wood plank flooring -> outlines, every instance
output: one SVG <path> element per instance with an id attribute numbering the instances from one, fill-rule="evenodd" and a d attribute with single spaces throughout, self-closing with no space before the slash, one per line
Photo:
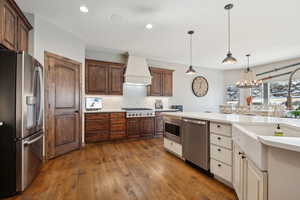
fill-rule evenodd
<path id="1" fill-rule="evenodd" d="M 23 194 L 10 199 L 17 200 L 237 200 L 237 198 L 232 190 L 188 165 L 181 160 L 166 152 L 163 148 L 163 144 L 162 139 L 149 139 L 145 140 L 112 143 L 87 145 L 84 149 L 70 153 L 50 161 L 44 165 L 42 171 L 32 184 Z"/>

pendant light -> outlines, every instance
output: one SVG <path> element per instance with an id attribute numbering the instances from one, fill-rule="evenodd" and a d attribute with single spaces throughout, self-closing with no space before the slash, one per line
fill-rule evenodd
<path id="1" fill-rule="evenodd" d="M 225 6 L 224 9 L 228 11 L 228 51 L 226 57 L 223 61 L 222 63 L 225 64 L 234 64 L 238 61 L 232 56 L 231 49 L 231 32 L 230 27 L 231 29 L 230 25 L 231 27 L 230 18 L 230 11 L 233 7 L 233 4 L 229 4 Z"/>
<path id="2" fill-rule="evenodd" d="M 192 75 L 196 74 L 196 72 L 193 67 L 192 64 L 193 49 L 192 42 L 192 36 L 194 33 L 194 31 L 192 30 L 190 31 L 188 31 L 188 33 L 190 36 L 190 65 L 187 71 L 186 72 L 187 75 Z"/>
<path id="3" fill-rule="evenodd" d="M 247 59 L 247 68 L 246 70 L 242 72 L 241 79 L 241 80 L 236 83 L 236 86 L 239 88 L 251 88 L 259 86 L 262 82 L 261 80 L 257 80 L 256 78 L 256 74 L 250 69 L 250 54 L 248 54 L 246 55 Z"/>

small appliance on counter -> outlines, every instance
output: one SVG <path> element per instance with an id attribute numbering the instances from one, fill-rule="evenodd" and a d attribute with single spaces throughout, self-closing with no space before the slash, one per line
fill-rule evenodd
<path id="1" fill-rule="evenodd" d="M 94 111 L 101 110 L 103 108 L 102 99 L 98 97 L 86 97 L 86 110 L 89 111 Z"/>
<path id="2" fill-rule="evenodd" d="M 181 112 L 183 112 L 183 105 L 173 105 L 172 104 L 171 109 L 176 109 Z"/>
<path id="3" fill-rule="evenodd" d="M 163 109 L 163 105 L 162 100 L 155 100 L 155 109 Z"/>

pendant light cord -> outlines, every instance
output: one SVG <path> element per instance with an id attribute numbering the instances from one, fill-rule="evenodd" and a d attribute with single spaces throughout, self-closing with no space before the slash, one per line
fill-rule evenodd
<path id="1" fill-rule="evenodd" d="M 250 60 L 250 54 L 246 55 L 247 57 L 247 72 L 251 71 L 250 70 L 250 63 L 249 58 Z"/>
<path id="2" fill-rule="evenodd" d="M 192 35 L 191 33 L 190 40 L 190 66 L 192 66 L 192 60 L 193 62 L 192 58 L 193 56 L 192 57 L 193 52 L 192 39 Z"/>
<path id="3" fill-rule="evenodd" d="M 231 50 L 231 32 L 230 28 L 231 26 L 230 9 L 228 11 L 228 51 L 230 54 Z"/>

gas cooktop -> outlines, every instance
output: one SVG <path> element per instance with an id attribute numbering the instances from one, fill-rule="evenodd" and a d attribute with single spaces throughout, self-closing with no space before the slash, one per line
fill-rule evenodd
<path id="1" fill-rule="evenodd" d="M 126 116 L 127 118 L 140 117 L 155 117 L 155 111 L 153 109 L 147 108 L 121 108 L 126 111 Z"/>

